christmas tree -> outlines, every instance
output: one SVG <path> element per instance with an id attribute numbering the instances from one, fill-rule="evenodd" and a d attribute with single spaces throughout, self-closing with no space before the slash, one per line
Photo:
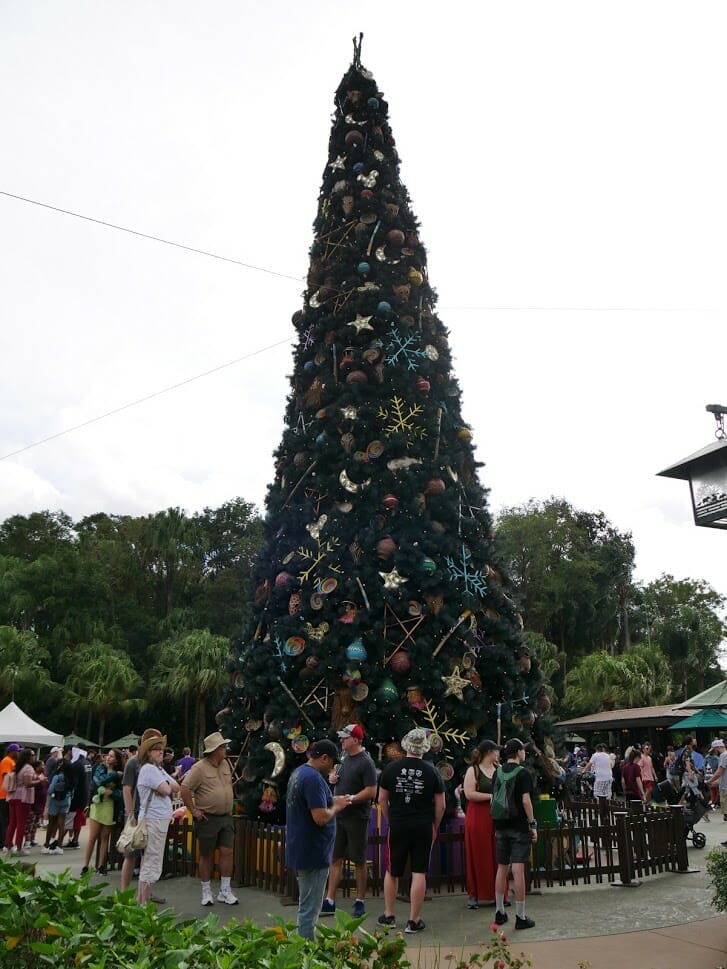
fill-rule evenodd
<path id="1" fill-rule="evenodd" d="M 282 796 L 289 771 L 303 761 L 309 743 L 355 721 L 363 724 L 371 753 L 381 763 L 402 753 L 397 741 L 416 724 L 431 731 L 432 756 L 446 780 L 459 781 L 466 755 L 479 737 L 497 737 L 501 712 L 502 737 L 528 735 L 542 681 L 524 643 L 521 620 L 496 561 L 491 521 L 473 453 L 472 431 L 462 417 L 460 388 L 453 373 L 447 330 L 434 312 L 436 297 L 428 278 L 426 254 L 406 188 L 399 178 L 399 161 L 388 119 L 388 106 L 371 74 L 360 63 L 360 41 L 354 44 L 354 61 L 337 89 L 328 156 L 320 193 L 303 308 L 292 317 L 298 336 L 282 440 L 276 452 L 275 478 L 267 493 L 264 541 L 255 576 L 252 626 L 235 646 L 230 685 L 219 719 L 238 745 L 239 792 L 247 815 L 282 818 Z"/>

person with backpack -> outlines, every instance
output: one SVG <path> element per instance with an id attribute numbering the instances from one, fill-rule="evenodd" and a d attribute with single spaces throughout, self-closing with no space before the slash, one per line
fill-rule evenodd
<path id="1" fill-rule="evenodd" d="M 531 775 L 523 766 L 526 755 L 525 745 L 517 738 L 512 738 L 505 744 L 504 751 L 505 762 L 497 768 L 493 780 L 493 793 L 490 810 L 495 826 L 497 869 L 495 884 L 495 896 L 496 904 L 495 921 L 499 926 L 509 921 L 504 905 L 510 865 L 513 874 L 516 909 L 515 929 L 520 930 L 532 928 L 536 923 L 525 915 L 525 865 L 528 861 L 532 845 L 536 843 L 538 835 L 532 800 L 534 787 Z"/>
<path id="2" fill-rule="evenodd" d="M 46 839 L 41 854 L 64 854 L 59 842 L 63 837 L 66 815 L 69 810 L 73 791 L 72 787 L 73 777 L 71 766 L 71 759 L 73 755 L 73 748 L 70 744 L 63 747 L 63 754 L 49 785 L 47 799 L 48 825 L 46 829 Z"/>

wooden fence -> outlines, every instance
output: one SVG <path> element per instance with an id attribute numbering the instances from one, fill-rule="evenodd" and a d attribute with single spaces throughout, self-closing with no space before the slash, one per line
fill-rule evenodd
<path id="1" fill-rule="evenodd" d="M 529 874 L 530 888 L 586 884 L 638 885 L 642 878 L 664 871 L 689 871 L 683 811 L 677 807 L 645 812 L 639 802 L 611 801 L 604 805 L 594 800 L 570 801 L 561 807 L 558 824 L 540 828 L 538 842 L 533 850 Z M 297 898 L 297 882 L 285 866 L 285 827 L 235 817 L 234 869 L 233 876 L 236 883 L 277 894 L 292 902 Z M 436 894 L 466 893 L 466 867 L 462 826 L 440 832 L 433 849 L 427 882 L 429 891 Z M 196 875 L 198 850 L 193 825 L 187 820 L 170 824 L 162 877 Z M 377 827 L 370 832 L 368 856 L 369 891 L 372 896 L 382 895 L 386 862 L 386 835 Z M 353 867 L 345 865 L 341 889 L 348 896 L 355 888 Z M 119 867 L 123 859 L 113 850 L 108 861 L 112 867 Z M 400 887 L 406 892 L 406 879 Z"/>

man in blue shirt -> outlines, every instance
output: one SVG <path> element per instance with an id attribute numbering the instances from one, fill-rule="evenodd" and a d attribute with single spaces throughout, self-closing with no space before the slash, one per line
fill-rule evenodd
<path id="1" fill-rule="evenodd" d="M 308 753 L 309 760 L 294 771 L 288 783 L 286 810 L 286 865 L 295 871 L 299 889 L 297 932 L 302 938 L 315 939 L 315 923 L 320 912 L 328 875 L 336 829 L 335 816 L 350 804 L 346 796 L 333 797 L 326 779 L 340 759 L 337 747 L 330 740 L 319 740 L 313 744 Z"/>

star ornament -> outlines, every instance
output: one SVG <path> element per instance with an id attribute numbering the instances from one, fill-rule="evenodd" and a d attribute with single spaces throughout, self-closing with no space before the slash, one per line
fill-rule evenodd
<path id="1" fill-rule="evenodd" d="M 339 170 L 343 170 L 345 167 L 345 156 L 339 155 L 329 164 L 329 168 L 334 171 Z"/>
<path id="2" fill-rule="evenodd" d="M 470 685 L 469 680 L 460 676 L 460 667 L 456 666 L 450 676 L 442 676 L 441 680 L 445 683 L 446 687 L 444 697 L 455 695 L 459 701 L 463 701 L 463 689 Z"/>
<path id="3" fill-rule="evenodd" d="M 362 330 L 373 330 L 373 327 L 370 322 L 373 316 L 367 316 L 357 313 L 356 315 L 356 319 L 348 322 L 347 325 L 352 326 L 356 329 L 357 335 Z"/>
<path id="4" fill-rule="evenodd" d="M 396 567 L 388 573 L 384 572 L 378 572 L 384 582 L 384 590 L 394 591 L 399 589 L 402 585 L 408 581 L 408 577 L 405 577 L 399 574 Z"/>

